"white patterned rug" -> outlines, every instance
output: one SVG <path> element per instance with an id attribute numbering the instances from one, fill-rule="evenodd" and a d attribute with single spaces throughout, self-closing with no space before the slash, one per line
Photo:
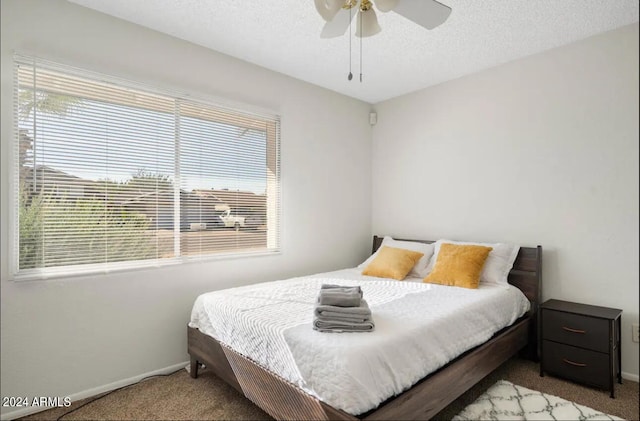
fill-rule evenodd
<path id="1" fill-rule="evenodd" d="M 588 407 L 551 395 L 546 394 L 519 386 L 504 380 L 500 380 L 460 413 L 454 417 L 452 421 L 489 420 L 623 420 L 620 418 L 605 414 Z"/>

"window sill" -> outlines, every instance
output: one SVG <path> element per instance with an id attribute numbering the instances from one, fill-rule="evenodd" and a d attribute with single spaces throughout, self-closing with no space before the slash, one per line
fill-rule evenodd
<path id="1" fill-rule="evenodd" d="M 70 266 L 41 269 L 30 269 L 21 271 L 13 276 L 10 281 L 20 282 L 31 281 L 38 281 L 76 277 L 99 275 L 105 275 L 114 273 L 127 272 L 149 269 L 169 267 L 177 265 L 193 263 L 201 263 L 259 257 L 281 255 L 281 249 L 274 250 L 242 253 L 219 253 L 215 254 L 164 259 L 157 259 L 141 261 L 119 262 L 115 263 L 83 265 L 82 268 Z"/>

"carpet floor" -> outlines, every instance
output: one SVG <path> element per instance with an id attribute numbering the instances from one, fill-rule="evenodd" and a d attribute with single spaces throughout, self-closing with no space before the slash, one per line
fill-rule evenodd
<path id="1" fill-rule="evenodd" d="M 234 390 L 205 369 L 197 379 L 191 379 L 185 369 L 166 377 L 153 378 L 109 394 L 99 399 L 91 398 L 75 402 L 68 408 L 56 408 L 22 418 L 22 420 L 226 420 L 271 420 L 272 418 Z M 488 376 L 438 414 L 436 420 L 450 420 L 478 397 L 498 380 L 503 379 L 524 387 L 560 397 L 627 420 L 639 420 L 639 388 L 636 382 L 624 381 L 622 385 L 616 384 L 616 399 L 610 399 L 608 391 L 590 388 L 547 375 L 539 377 L 539 364 L 514 357 Z"/>

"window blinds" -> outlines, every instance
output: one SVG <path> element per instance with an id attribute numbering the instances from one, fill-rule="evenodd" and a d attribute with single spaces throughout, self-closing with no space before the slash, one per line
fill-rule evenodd
<path id="1" fill-rule="evenodd" d="M 16 212 L 18 219 L 15 247 L 17 275 L 31 276 L 131 267 L 217 255 L 226 256 L 279 251 L 279 117 L 234 110 L 56 64 L 23 57 L 15 57 L 14 107 L 16 126 Z"/>

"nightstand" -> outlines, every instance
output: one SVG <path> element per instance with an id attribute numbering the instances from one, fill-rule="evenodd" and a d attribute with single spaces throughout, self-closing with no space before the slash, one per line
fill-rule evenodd
<path id="1" fill-rule="evenodd" d="M 545 372 L 589 385 L 610 390 L 610 396 L 614 399 L 614 377 L 617 376 L 618 383 L 622 384 L 621 369 L 621 318 L 622 310 L 551 299 L 540 305 L 540 321 L 541 351 L 540 376 Z"/>

